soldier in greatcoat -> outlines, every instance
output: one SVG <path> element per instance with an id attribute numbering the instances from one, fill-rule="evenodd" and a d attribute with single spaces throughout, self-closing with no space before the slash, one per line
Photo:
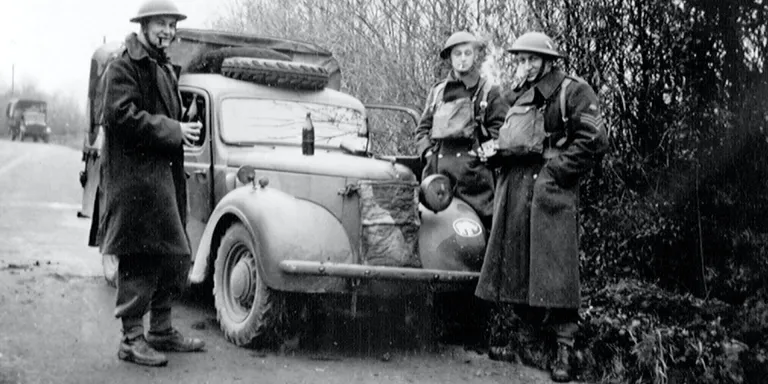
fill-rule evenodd
<path id="1" fill-rule="evenodd" d="M 522 72 L 519 87 L 508 94 L 510 106 L 504 125 L 499 129 L 498 154 L 491 162 L 499 165 L 498 180 L 495 192 L 494 220 L 476 292 L 476 296 L 489 301 L 514 304 L 521 318 L 551 326 L 556 332 L 557 347 L 551 373 L 554 381 L 570 381 L 571 359 L 575 333 L 578 329 L 580 298 L 579 263 L 579 181 L 601 158 L 608 148 L 607 136 L 596 94 L 583 80 L 565 74 L 554 65 L 560 56 L 551 38 L 542 33 L 530 32 L 519 37 L 508 51 L 515 54 L 518 67 Z"/>
<path id="2" fill-rule="evenodd" d="M 187 208 L 183 144 L 193 142 L 199 138 L 201 123 L 181 123 L 182 109 L 178 85 L 179 68 L 170 63 L 166 50 L 175 37 L 177 22 L 186 18 L 170 0 L 149 0 L 141 6 L 137 15 L 130 20 L 141 25 L 140 33 L 131 33 L 125 40 L 125 49 L 106 69 L 106 85 L 104 105 L 104 140 L 101 152 L 100 184 L 94 226 L 97 230 L 95 241 L 103 254 L 118 255 L 117 287 L 115 316 L 121 319 L 123 334 L 118 352 L 119 359 L 143 365 L 163 366 L 168 363 L 163 351 L 189 352 L 203 350 L 205 344 L 200 340 L 182 336 L 171 323 L 171 303 L 186 285 L 190 262 L 190 246 L 185 228 Z M 149 329 L 145 336 L 142 317 L 149 312 Z"/>

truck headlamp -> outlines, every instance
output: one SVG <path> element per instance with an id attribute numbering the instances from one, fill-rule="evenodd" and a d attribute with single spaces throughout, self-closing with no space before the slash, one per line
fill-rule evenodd
<path id="1" fill-rule="evenodd" d="M 436 213 L 445 210 L 451 204 L 453 197 L 453 187 L 451 181 L 446 175 L 440 174 L 433 174 L 423 179 L 420 188 L 420 202 L 428 209 Z"/>

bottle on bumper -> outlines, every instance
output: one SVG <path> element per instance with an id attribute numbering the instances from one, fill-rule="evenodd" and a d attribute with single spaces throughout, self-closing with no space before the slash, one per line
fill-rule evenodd
<path id="1" fill-rule="evenodd" d="M 310 156 L 314 154 L 314 140 L 315 142 L 314 127 L 311 118 L 310 112 L 307 112 L 306 116 L 305 123 L 302 129 L 302 154 Z"/>

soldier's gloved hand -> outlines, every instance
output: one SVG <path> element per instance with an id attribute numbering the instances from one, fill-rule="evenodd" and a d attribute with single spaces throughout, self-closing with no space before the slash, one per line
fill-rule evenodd
<path id="1" fill-rule="evenodd" d="M 478 147 L 478 148 L 468 151 L 468 155 L 475 157 L 476 157 L 482 162 L 487 162 L 487 157 L 483 152 L 482 148 Z"/>
<path id="2" fill-rule="evenodd" d="M 193 146 L 195 142 L 199 140 L 202 124 L 201 122 L 181 122 L 180 124 L 181 128 L 183 141 L 184 145 L 189 146 Z"/>
<path id="3" fill-rule="evenodd" d="M 480 147 L 479 152 L 481 162 L 487 162 L 489 157 L 491 157 L 481 148 Z"/>
<path id="4" fill-rule="evenodd" d="M 497 141 L 492 139 L 483 143 L 478 147 L 474 150 L 470 151 L 469 154 L 473 156 L 477 156 L 481 162 L 487 162 L 489 158 L 494 156 L 497 152 L 498 146 Z"/>

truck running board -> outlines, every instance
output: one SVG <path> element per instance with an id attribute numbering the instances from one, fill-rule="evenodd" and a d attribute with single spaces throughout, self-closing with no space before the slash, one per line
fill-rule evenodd
<path id="1" fill-rule="evenodd" d="M 292 260 L 281 261 L 279 265 L 284 273 L 295 275 L 308 275 L 378 280 L 397 280 L 442 283 L 476 283 L 479 277 L 479 272 L 459 271 L 451 271 L 431 269 L 363 265 L 355 264 Z"/>

